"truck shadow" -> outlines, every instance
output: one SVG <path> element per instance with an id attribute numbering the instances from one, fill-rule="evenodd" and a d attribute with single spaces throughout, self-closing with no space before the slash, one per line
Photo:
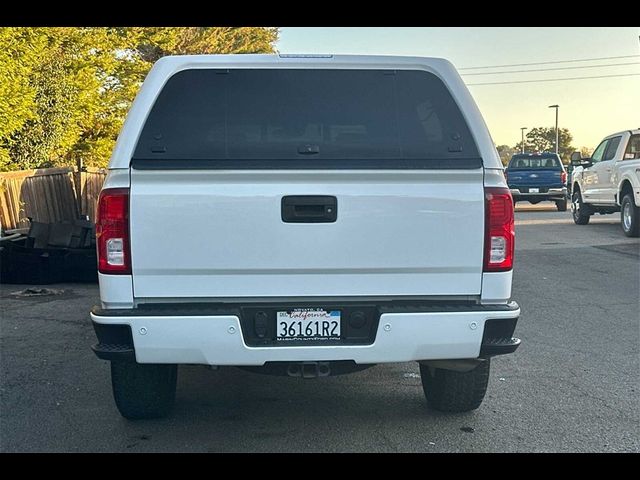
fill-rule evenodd
<path id="1" fill-rule="evenodd" d="M 179 425 L 188 429 L 192 438 L 207 444 L 207 451 L 362 451 L 368 448 L 393 450 L 392 442 L 386 439 L 388 425 L 411 425 L 424 430 L 424 438 L 415 440 L 428 450 L 431 430 L 457 419 L 456 425 L 467 425 L 483 409 L 463 414 L 446 414 L 427 409 L 416 364 L 405 364 L 376 366 L 364 371 L 347 375 L 307 380 L 303 379 L 255 374 L 231 367 L 224 367 L 214 371 L 198 366 L 180 367 L 176 408 L 171 418 L 143 423 L 148 427 L 159 424 Z M 328 439 L 346 437 L 352 439 L 333 445 Z"/>

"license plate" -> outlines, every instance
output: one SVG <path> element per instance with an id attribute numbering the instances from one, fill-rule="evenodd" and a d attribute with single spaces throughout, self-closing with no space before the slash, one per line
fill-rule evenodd
<path id="1" fill-rule="evenodd" d="M 539 193 L 539 188 L 530 188 L 529 191 L 529 193 Z"/>
<path id="2" fill-rule="evenodd" d="M 318 340 L 339 339 L 341 334 L 341 312 L 337 310 L 328 311 L 323 309 L 311 308 L 313 309 L 297 309 L 290 311 L 278 311 L 276 316 L 277 326 L 277 341 L 300 340 Z"/>

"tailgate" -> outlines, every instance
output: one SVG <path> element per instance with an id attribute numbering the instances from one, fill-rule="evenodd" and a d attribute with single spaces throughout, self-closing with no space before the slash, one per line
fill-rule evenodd
<path id="1" fill-rule="evenodd" d="M 558 169 L 541 169 L 526 170 L 508 170 L 508 180 L 509 186 L 515 187 L 522 186 L 547 186 L 554 187 L 563 185 L 561 178 L 562 171 Z"/>
<path id="2" fill-rule="evenodd" d="M 468 170 L 295 171 L 145 170 L 131 169 L 130 221 L 134 296 L 138 298 L 204 298 L 277 297 L 479 295 L 481 290 L 484 225 L 483 171 L 479 168 Z M 337 219 L 328 223 L 287 223 L 282 220 L 283 196 L 333 195 L 337 200 Z"/>

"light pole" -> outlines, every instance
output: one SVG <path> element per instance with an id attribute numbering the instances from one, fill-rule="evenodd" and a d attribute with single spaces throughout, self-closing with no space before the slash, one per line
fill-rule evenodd
<path id="1" fill-rule="evenodd" d="M 523 154 L 525 153 L 524 140 L 524 131 L 528 128 L 526 127 L 521 127 L 521 153 Z"/>
<path id="2" fill-rule="evenodd" d="M 559 152 L 559 144 L 558 119 L 558 113 L 559 105 L 552 105 L 547 108 L 555 108 L 555 138 L 555 153 L 558 154 Z"/>

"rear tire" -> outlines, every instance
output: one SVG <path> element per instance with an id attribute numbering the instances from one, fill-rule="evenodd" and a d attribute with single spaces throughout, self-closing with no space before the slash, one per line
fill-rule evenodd
<path id="1" fill-rule="evenodd" d="M 112 361 L 111 366 L 111 372 L 113 393 L 116 405 L 122 416 L 130 420 L 159 418 L 167 416 L 173 408 L 175 401 L 177 374 L 177 365 L 151 364 L 140 364 L 133 362 L 122 362 Z"/>
<path id="2" fill-rule="evenodd" d="M 621 204 L 621 226 L 626 236 L 631 237 L 636 237 L 640 236 L 640 207 L 636 206 L 634 202 L 633 196 L 630 192 L 624 195 Z"/>
<path id="3" fill-rule="evenodd" d="M 423 389 L 429 407 L 435 410 L 446 412 L 467 412 L 478 408 L 485 397 L 488 383 L 490 368 L 490 359 L 486 359 L 471 371 L 461 372 L 436 368 L 431 368 L 425 365 L 420 365 L 420 370 Z"/>
<path id="4" fill-rule="evenodd" d="M 575 189 L 572 195 L 572 204 L 571 206 L 573 219 L 575 224 L 580 225 L 586 225 L 589 223 L 591 212 L 588 206 L 583 203 L 579 189 Z"/>
<path id="5" fill-rule="evenodd" d="M 558 211 L 563 212 L 567 211 L 567 208 L 568 202 L 566 198 L 562 200 L 558 200 L 555 202 Z"/>

